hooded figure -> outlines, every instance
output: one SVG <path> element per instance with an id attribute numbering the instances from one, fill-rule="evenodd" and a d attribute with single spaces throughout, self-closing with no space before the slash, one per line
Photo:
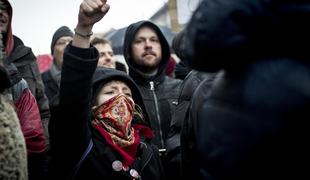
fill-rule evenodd
<path id="1" fill-rule="evenodd" d="M 31 92 L 34 96 L 37 102 L 40 113 L 41 119 L 43 123 L 45 131 L 45 135 L 48 137 L 47 126 L 50 116 L 48 101 L 44 91 L 44 87 L 43 83 L 36 60 L 36 58 L 31 49 L 32 48 L 26 47 L 23 43 L 21 39 L 20 39 L 12 33 L 12 27 L 11 25 L 12 21 L 13 11 L 11 6 L 8 0 L 1 0 L 1 2 L 4 6 L 8 16 L 1 16 L 1 20 L 3 25 L 0 29 L 3 36 L 4 46 L 5 52 L 9 63 L 13 63 L 16 66 L 21 77 L 26 80 L 27 83 Z"/>
<path id="2" fill-rule="evenodd" d="M 154 136 L 149 126 L 149 120 L 139 89 L 133 80 L 124 72 L 109 68 L 99 67 L 96 69 L 99 56 L 98 51 L 93 47 L 87 49 L 77 48 L 69 44 L 65 51 L 62 72 L 59 107 L 56 108 L 55 115 L 51 120 L 50 127 L 52 149 L 55 171 L 53 174 L 58 178 L 63 179 L 68 176 L 73 179 L 126 179 L 129 177 L 139 179 L 163 179 L 163 172 L 157 147 L 150 142 Z"/>
<path id="3" fill-rule="evenodd" d="M 26 143 L 28 168 L 29 179 L 44 179 L 46 150 L 47 140 L 45 135 L 41 117 L 49 118 L 49 110 L 47 100 L 44 95 L 43 85 L 36 61 L 35 57 L 29 48 L 24 46 L 21 40 L 15 36 L 12 35 L 11 23 L 12 15 L 12 8 L 9 2 L 5 0 L 1 0 L 0 3 L 1 8 L 0 11 L 1 24 L 0 29 L 2 34 L 3 40 L 4 57 L 1 61 L 8 73 L 11 87 L 7 93 L 9 100 L 13 102 Z M 47 128 L 45 132 L 47 135 Z"/>
<path id="4" fill-rule="evenodd" d="M 128 26 L 125 36 L 123 53 L 129 68 L 129 74 L 137 84 L 142 95 L 150 121 L 151 127 L 155 134 L 155 143 L 164 156 L 165 152 L 165 143 L 168 133 L 172 114 L 177 104 L 177 100 L 179 95 L 179 87 L 182 81 L 171 78 L 164 74 L 170 57 L 170 48 L 168 43 L 158 26 L 149 21 L 139 21 Z M 147 65 L 149 57 L 155 59 L 156 63 Z M 144 30 L 151 32 L 152 36 L 148 37 Z M 151 71 L 145 71 L 151 68 Z"/>
<path id="5" fill-rule="evenodd" d="M 233 1 L 223 0 L 204 0 L 194 13 L 187 27 L 186 36 L 187 47 L 186 56 L 192 68 L 203 71 L 211 72 L 222 70 L 222 74 L 214 82 L 211 90 L 207 89 L 204 83 L 200 84 L 193 96 L 190 107 L 188 127 L 192 127 L 186 137 L 195 137 L 182 144 L 192 150 L 186 153 L 192 158 L 183 166 L 187 175 L 196 179 L 309 179 L 308 168 L 303 165 L 309 161 L 309 148 L 306 144 L 309 134 L 308 124 L 310 103 L 310 57 L 308 44 L 310 40 L 309 27 L 307 23 L 310 17 L 310 1 L 300 0 L 288 0 L 284 1 L 272 0 L 237 0 Z"/>

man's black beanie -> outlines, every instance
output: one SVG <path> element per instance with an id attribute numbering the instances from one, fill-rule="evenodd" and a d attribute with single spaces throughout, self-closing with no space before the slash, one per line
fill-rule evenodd
<path id="1" fill-rule="evenodd" d="M 58 28 L 54 34 L 52 39 L 51 46 L 51 52 L 53 55 L 53 49 L 58 39 L 65 36 L 69 36 L 73 37 L 73 33 L 67 26 L 63 26 L 59 28 Z"/>

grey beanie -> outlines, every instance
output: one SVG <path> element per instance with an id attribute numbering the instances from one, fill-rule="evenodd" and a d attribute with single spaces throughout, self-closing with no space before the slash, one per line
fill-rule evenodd
<path id="1" fill-rule="evenodd" d="M 73 37 L 73 33 L 67 26 L 63 26 L 59 28 L 58 28 L 54 34 L 52 39 L 51 46 L 51 52 L 53 55 L 53 49 L 58 39 L 64 36 L 69 36 Z"/>

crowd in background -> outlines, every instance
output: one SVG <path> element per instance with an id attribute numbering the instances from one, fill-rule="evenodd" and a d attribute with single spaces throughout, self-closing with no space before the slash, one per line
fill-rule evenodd
<path id="1" fill-rule="evenodd" d="M 306 24 L 310 17 L 310 0 L 288 0 L 284 1 L 270 0 L 202 0 L 188 23 L 174 38 L 170 45 L 158 25 L 148 20 L 133 22 L 127 27 L 123 44 L 123 61 L 117 60 L 113 51 L 113 44 L 107 39 L 93 35 L 92 28 L 108 13 L 110 6 L 106 0 L 84 0 L 80 3 L 76 27 L 72 30 L 65 25 L 60 24 L 50 42 L 41 42 L 51 44 L 51 54 L 37 57 L 12 30 L 13 8 L 8 0 L 0 0 L 0 179 L 36 180 L 69 179 L 141 179 L 154 180 L 177 179 L 204 179 L 208 180 L 237 179 L 307 179 L 308 175 L 308 128 L 310 93 L 310 70 L 308 45 L 310 41 L 310 30 Z"/>

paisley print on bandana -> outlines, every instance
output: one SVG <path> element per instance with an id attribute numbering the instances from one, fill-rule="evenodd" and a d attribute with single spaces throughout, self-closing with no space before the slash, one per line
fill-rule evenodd
<path id="1" fill-rule="evenodd" d="M 133 101 L 122 94 L 114 97 L 105 102 L 101 105 L 93 109 L 93 111 L 95 118 L 92 122 L 96 128 L 101 127 L 109 134 L 114 144 L 121 148 L 129 146 L 133 144 L 135 140 L 134 131 L 131 125 L 131 122 L 133 118 L 134 105 Z"/>

